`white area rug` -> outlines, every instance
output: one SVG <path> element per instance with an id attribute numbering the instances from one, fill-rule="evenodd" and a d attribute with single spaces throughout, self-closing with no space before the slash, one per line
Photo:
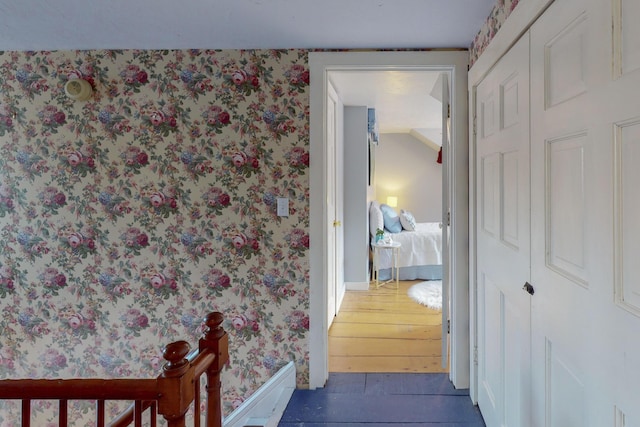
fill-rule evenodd
<path id="1" fill-rule="evenodd" d="M 418 283 L 410 287 L 407 292 L 409 297 L 415 301 L 432 309 L 437 310 L 442 310 L 442 281 L 436 280 L 431 280 Z"/>

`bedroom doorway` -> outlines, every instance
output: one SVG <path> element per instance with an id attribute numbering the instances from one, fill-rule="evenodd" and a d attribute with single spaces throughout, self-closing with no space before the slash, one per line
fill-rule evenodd
<path id="1" fill-rule="evenodd" d="M 448 73 L 437 70 L 413 69 L 369 70 L 350 69 L 328 71 L 327 125 L 337 121 L 334 115 L 340 116 L 344 135 L 342 152 L 344 164 L 349 165 L 344 171 L 344 216 L 337 217 L 345 236 L 345 252 L 349 255 L 345 262 L 344 287 L 336 280 L 335 285 L 343 292 L 333 292 L 332 280 L 328 280 L 329 304 L 329 372 L 392 372 L 439 373 L 448 371 L 447 357 L 448 345 L 446 325 L 447 311 L 430 309 L 412 300 L 407 293 L 408 289 L 417 290 L 423 285 L 412 287 L 428 279 L 430 284 L 442 284 L 442 256 L 447 228 L 442 226 L 443 210 L 443 187 L 446 162 L 438 163 L 438 154 L 446 135 L 446 120 L 448 108 Z M 401 268 L 400 290 L 390 285 L 375 290 L 369 283 L 372 273 L 372 255 L 366 245 L 377 227 L 366 223 L 383 217 L 380 212 L 367 206 L 372 202 L 386 203 L 391 195 L 396 213 L 404 209 L 412 213 L 420 231 L 393 235 L 394 240 L 402 245 L 397 254 Z M 381 251 L 384 280 L 389 275 L 390 252 Z M 377 132 L 372 135 L 367 120 L 369 107 L 375 111 Z M 333 294 L 342 296 L 337 312 L 332 310 Z M 332 140 L 332 127 L 328 125 L 327 148 L 329 154 Z M 338 206 L 341 194 L 336 193 Z"/>
<path id="2" fill-rule="evenodd" d="M 325 132 L 326 106 L 325 102 L 328 84 L 328 72 L 343 70 L 400 70 L 447 72 L 451 79 L 452 91 L 452 149 L 448 156 L 452 178 L 448 185 L 447 193 L 450 197 L 452 222 L 448 277 L 453 285 L 451 294 L 450 377 L 456 387 L 468 387 L 469 382 L 468 271 L 466 242 L 468 234 L 468 169 L 467 103 L 466 99 L 467 53 L 463 51 L 432 52 L 382 52 L 310 53 L 309 59 L 311 75 L 310 99 L 311 103 L 311 158 L 324 160 L 312 162 L 310 181 L 310 215 L 312 244 L 310 250 L 310 339 L 309 343 L 310 361 L 309 384 L 311 388 L 322 387 L 328 377 L 327 266 L 327 258 L 335 250 L 327 246 L 327 231 L 334 219 L 329 216 L 325 206 L 326 197 L 333 197 L 326 185 L 327 181 Z"/>

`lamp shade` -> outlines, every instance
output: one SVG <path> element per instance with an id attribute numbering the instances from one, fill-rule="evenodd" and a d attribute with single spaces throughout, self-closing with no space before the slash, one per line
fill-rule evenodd
<path id="1" fill-rule="evenodd" d="M 397 207 L 398 203 L 398 199 L 397 196 L 388 196 L 387 199 L 387 205 L 391 206 L 392 207 Z"/>

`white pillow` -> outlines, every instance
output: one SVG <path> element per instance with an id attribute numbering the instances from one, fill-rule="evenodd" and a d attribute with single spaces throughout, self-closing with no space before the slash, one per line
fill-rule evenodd
<path id="1" fill-rule="evenodd" d="M 384 229 L 384 221 L 382 212 L 380 209 L 380 204 L 376 201 L 372 201 L 370 205 L 369 214 L 369 220 L 370 232 L 372 236 L 375 236 L 377 229 Z"/>
<path id="2" fill-rule="evenodd" d="M 411 231 L 415 231 L 416 227 L 416 222 L 414 217 L 410 212 L 403 209 L 402 208 L 400 215 L 400 221 L 402 226 L 404 230 Z"/>

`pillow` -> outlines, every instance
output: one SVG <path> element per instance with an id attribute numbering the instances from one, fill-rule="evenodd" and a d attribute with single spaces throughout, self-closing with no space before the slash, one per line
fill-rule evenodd
<path id="1" fill-rule="evenodd" d="M 402 230 L 402 226 L 400 222 L 400 218 L 394 209 L 388 205 L 384 204 L 380 204 L 380 210 L 382 211 L 384 226 L 389 232 L 394 233 L 400 233 Z"/>
<path id="2" fill-rule="evenodd" d="M 403 229 L 409 231 L 415 231 L 416 227 L 416 222 L 414 217 L 411 212 L 402 209 L 400 215 L 400 221 Z"/>
<path id="3" fill-rule="evenodd" d="M 372 201 L 370 205 L 369 214 L 369 224 L 371 236 L 375 236 L 377 229 L 384 229 L 384 223 L 382 211 L 380 209 L 380 204 L 376 201 Z"/>

